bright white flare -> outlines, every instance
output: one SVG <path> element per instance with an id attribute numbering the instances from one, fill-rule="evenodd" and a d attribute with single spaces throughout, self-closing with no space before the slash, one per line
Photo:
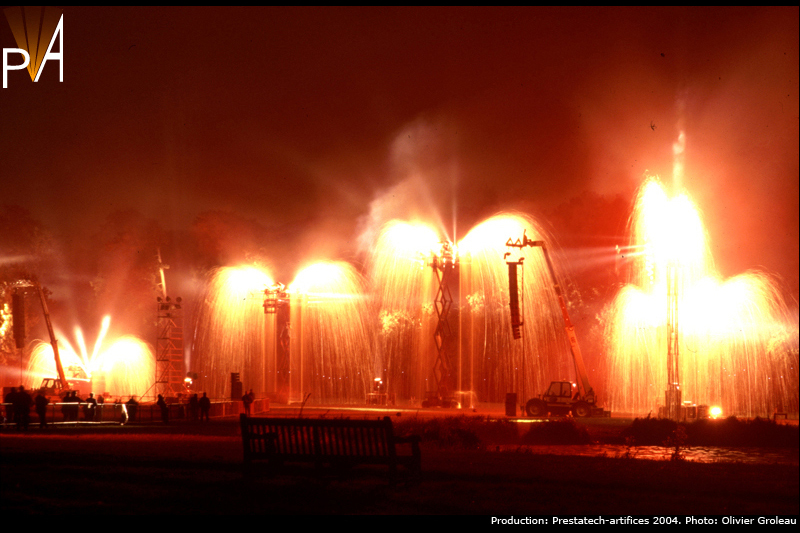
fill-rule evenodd
<path id="1" fill-rule="evenodd" d="M 94 390 L 95 394 L 108 393 L 114 397 L 143 396 L 153 384 L 155 372 L 155 360 L 152 348 L 138 337 L 127 335 L 106 342 L 111 319 L 109 315 L 102 319 L 100 332 L 91 353 L 88 352 L 81 327 L 74 328 L 78 349 L 76 350 L 63 334 L 56 332 L 59 339 L 59 355 L 68 378 L 74 378 L 91 380 L 93 389 L 98 387 L 103 389 Z M 29 388 L 37 388 L 44 377 L 54 378 L 57 374 L 52 345 L 37 339 L 33 345 L 29 367 Z"/>

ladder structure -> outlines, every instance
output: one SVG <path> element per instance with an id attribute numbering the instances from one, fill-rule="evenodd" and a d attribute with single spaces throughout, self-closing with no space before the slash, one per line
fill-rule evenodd
<path id="1" fill-rule="evenodd" d="M 671 264 L 667 266 L 667 301 L 668 305 L 667 316 L 667 388 L 665 398 L 667 417 L 673 420 L 678 420 L 681 416 L 681 399 L 679 364 L 679 334 L 678 303 L 680 295 L 680 272 L 678 266 Z"/>
<path id="2" fill-rule="evenodd" d="M 183 391 L 185 374 L 184 361 L 183 315 L 181 305 L 181 298 L 177 298 L 174 302 L 169 296 L 157 298 L 157 332 L 156 355 L 156 373 L 155 386 L 156 394 L 160 394 L 166 397 L 173 397 Z"/>
<path id="3" fill-rule="evenodd" d="M 290 373 L 291 355 L 290 351 L 291 329 L 291 310 L 290 299 L 283 285 L 278 283 L 264 291 L 264 313 L 275 315 L 275 358 L 274 389 L 277 393 L 279 403 L 286 403 L 289 399 L 291 386 L 290 381 Z"/>
<path id="4" fill-rule="evenodd" d="M 453 364 L 453 357 L 454 336 L 451 328 L 449 315 L 454 301 L 451 291 L 451 286 L 457 286 L 458 280 L 456 266 L 456 259 L 452 244 L 444 242 L 439 256 L 434 254 L 431 265 L 434 271 L 438 286 L 434 306 L 437 316 L 437 325 L 433 335 L 437 353 L 433 369 L 434 378 L 436 382 L 437 390 L 429 392 L 423 407 L 430 406 L 454 407 L 458 404 L 455 395 Z"/>

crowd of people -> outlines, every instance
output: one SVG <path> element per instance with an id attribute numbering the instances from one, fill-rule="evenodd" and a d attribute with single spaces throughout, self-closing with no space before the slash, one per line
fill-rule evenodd
<path id="1" fill-rule="evenodd" d="M 51 399 L 46 395 L 44 390 L 38 390 L 33 397 L 32 392 L 26 391 L 24 386 L 12 388 L 4 397 L 6 425 L 15 425 L 18 430 L 27 430 L 31 422 L 31 409 L 33 408 L 38 416 L 40 428 L 46 428 L 48 420 L 48 411 L 51 407 Z M 103 414 L 106 398 L 102 395 L 95 397 L 94 393 L 89 393 L 88 398 L 82 399 L 76 390 L 69 390 L 54 402 L 60 405 L 63 422 L 78 422 L 82 410 L 84 422 L 99 422 L 103 420 Z M 161 420 L 164 424 L 170 423 L 171 405 L 178 405 L 175 416 L 183 419 L 185 410 L 185 417 L 192 422 L 209 422 L 212 403 L 206 392 L 203 392 L 201 397 L 198 393 L 191 394 L 186 401 L 179 394 L 177 404 L 171 403 L 162 395 L 158 394 L 156 405 L 159 409 Z M 112 418 L 121 411 L 120 423 L 124 424 L 138 419 L 139 403 L 134 395 L 127 401 L 117 400 L 113 405 Z M 242 399 L 245 415 L 250 416 L 255 397 L 252 389 L 243 395 Z M 49 420 L 52 422 L 55 414 L 54 410 Z"/>
<path id="2" fill-rule="evenodd" d="M 6 409 L 5 423 L 14 425 L 19 429 L 28 429 L 31 421 L 31 406 L 38 416 L 40 427 L 44 428 L 47 424 L 47 413 L 51 400 L 42 389 L 37 391 L 34 398 L 23 386 L 12 388 L 3 398 Z M 81 405 L 85 421 L 94 422 L 102 420 L 102 406 L 105 400 L 102 396 L 95 398 L 92 392 L 86 399 L 82 399 L 77 395 L 77 391 L 72 390 L 66 392 L 60 400 L 62 417 L 65 422 L 78 422 Z"/>

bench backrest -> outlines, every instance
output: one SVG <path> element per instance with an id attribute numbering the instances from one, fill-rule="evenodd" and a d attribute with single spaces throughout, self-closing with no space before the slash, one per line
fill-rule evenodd
<path id="1" fill-rule="evenodd" d="M 263 418 L 249 418 L 241 415 L 242 432 L 246 454 L 265 455 L 269 453 L 300 458 L 305 457 L 353 457 L 366 458 L 395 457 L 396 453 L 392 423 L 389 417 L 377 420 L 323 419 Z"/>

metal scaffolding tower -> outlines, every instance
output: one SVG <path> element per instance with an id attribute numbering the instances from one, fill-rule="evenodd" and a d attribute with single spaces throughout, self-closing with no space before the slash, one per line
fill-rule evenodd
<path id="1" fill-rule="evenodd" d="M 290 368 L 291 360 L 290 356 L 291 312 L 290 300 L 283 284 L 277 284 L 264 290 L 265 297 L 263 306 L 265 314 L 274 314 L 276 318 L 275 322 L 276 340 L 275 345 L 276 355 L 275 360 L 274 389 L 277 393 L 279 402 L 283 403 L 288 402 L 290 394 Z"/>
<path id="2" fill-rule="evenodd" d="M 441 254 L 433 256 L 432 266 L 437 279 L 438 287 L 434 305 L 438 320 L 434 335 L 434 339 L 437 351 L 437 355 L 434 365 L 433 371 L 438 389 L 425 400 L 431 406 L 455 407 L 457 403 L 454 394 L 455 390 L 454 383 L 453 360 L 452 354 L 454 338 L 449 321 L 449 316 L 453 303 L 451 284 L 457 286 L 456 260 L 452 245 L 446 242 L 442 244 Z"/>
<path id="3" fill-rule="evenodd" d="M 184 362 L 183 319 L 180 296 L 173 301 L 169 296 L 157 298 L 157 333 L 156 356 L 156 377 L 155 384 L 156 394 L 161 394 L 166 397 L 174 396 L 183 391 L 185 375 Z"/>
<path id="4" fill-rule="evenodd" d="M 679 334 L 678 307 L 680 283 L 679 267 L 670 263 L 667 267 L 667 301 L 668 305 L 667 318 L 667 378 L 666 403 L 667 417 L 677 421 L 681 415 L 681 397 L 679 367 Z"/>

